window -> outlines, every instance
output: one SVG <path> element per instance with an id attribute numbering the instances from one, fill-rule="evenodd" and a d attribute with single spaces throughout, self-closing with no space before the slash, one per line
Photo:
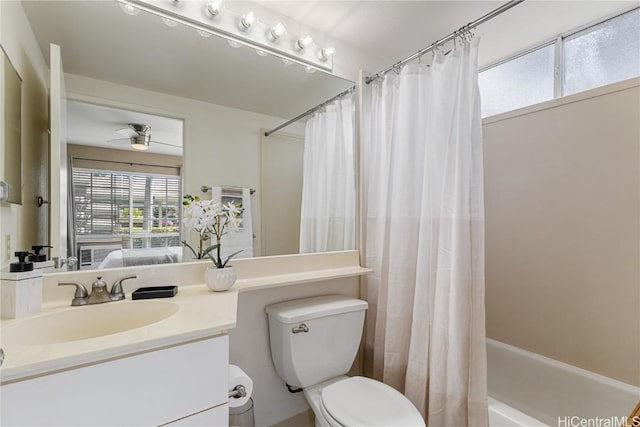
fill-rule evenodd
<path id="1" fill-rule="evenodd" d="M 490 67 L 479 73 L 479 81 L 482 103 L 482 118 L 552 99 L 560 94 L 567 95 L 635 77 L 640 76 L 640 7 L 566 36 Z"/>
<path id="2" fill-rule="evenodd" d="M 73 168 L 73 193 L 76 236 L 79 241 L 109 236 L 122 237 L 124 248 L 144 248 L 174 246 L 180 246 L 180 177 L 137 173 L 127 173 L 79 168 Z"/>
<path id="3" fill-rule="evenodd" d="M 563 86 L 563 94 L 567 95 L 631 78 L 640 75 L 640 8 L 632 11 L 581 31 L 564 39 L 563 46 L 564 67 Z"/>
<path id="4" fill-rule="evenodd" d="M 493 115 L 552 99 L 554 95 L 554 45 L 548 45 L 493 67 L 479 74 L 479 83 L 482 95 L 482 116 L 488 116 Z"/>

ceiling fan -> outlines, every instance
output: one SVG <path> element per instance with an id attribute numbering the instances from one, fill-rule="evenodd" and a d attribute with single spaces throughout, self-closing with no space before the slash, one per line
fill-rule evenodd
<path id="1" fill-rule="evenodd" d="M 151 135 L 150 133 L 151 127 L 144 124 L 129 123 L 128 127 L 116 130 L 117 133 L 125 137 L 126 138 L 120 138 L 107 141 L 109 143 L 115 143 L 129 141 L 133 149 L 140 150 L 146 150 L 149 148 L 150 142 L 157 144 L 180 148 L 180 145 L 171 144 L 153 140 L 151 140 Z"/>

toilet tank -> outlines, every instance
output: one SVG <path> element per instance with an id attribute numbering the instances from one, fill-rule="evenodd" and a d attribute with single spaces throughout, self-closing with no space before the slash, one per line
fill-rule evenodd
<path id="1" fill-rule="evenodd" d="M 358 350 L 361 339 L 367 302 L 357 299 L 339 295 L 328 295 L 287 301 L 267 306 L 265 310 L 268 315 L 269 323 L 271 354 L 278 375 L 290 386 L 305 388 L 347 373 L 350 369 Z"/>

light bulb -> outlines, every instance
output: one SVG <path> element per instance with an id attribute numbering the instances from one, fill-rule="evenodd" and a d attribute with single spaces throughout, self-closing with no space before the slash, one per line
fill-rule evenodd
<path id="1" fill-rule="evenodd" d="M 295 47 L 298 49 L 296 50 L 301 50 L 305 49 L 308 45 L 312 43 L 313 41 L 312 37 L 308 35 L 304 37 L 299 39 L 298 40 Z"/>
<path id="2" fill-rule="evenodd" d="M 163 17 L 162 20 L 166 26 L 167 25 L 169 27 L 174 27 L 178 25 L 178 22 L 169 18 Z"/>
<path id="3" fill-rule="evenodd" d="M 310 74 L 315 73 L 316 69 L 310 66 L 305 66 L 304 68 L 305 72 Z"/>
<path id="4" fill-rule="evenodd" d="M 327 61 L 330 57 L 334 55 L 336 51 L 334 47 L 332 46 L 326 48 L 322 48 L 320 52 L 320 57 L 323 61 Z"/>
<path id="5" fill-rule="evenodd" d="M 286 58 L 282 58 L 282 61 L 285 66 L 289 66 L 294 63 L 290 60 Z"/>
<path id="6" fill-rule="evenodd" d="M 134 16 L 140 13 L 140 9 L 137 8 L 129 4 L 121 3 L 120 6 L 123 11 L 127 14 L 133 16 Z"/>
<path id="7" fill-rule="evenodd" d="M 282 23 L 278 22 L 270 31 L 269 34 L 272 40 L 272 41 L 276 41 L 278 39 L 283 35 L 286 33 L 286 29 Z"/>
<path id="8" fill-rule="evenodd" d="M 243 16 L 240 22 L 241 26 L 241 30 L 246 31 L 251 27 L 256 18 L 255 17 L 255 13 L 254 15 L 253 11 L 249 11 L 247 14 L 243 15 Z"/>
<path id="9" fill-rule="evenodd" d="M 232 47 L 237 49 L 238 48 L 242 47 L 242 44 L 234 40 L 228 40 L 228 44 Z"/>
<path id="10" fill-rule="evenodd" d="M 205 38 L 207 38 L 211 36 L 212 34 L 206 31 L 199 29 L 197 31 L 199 35 Z"/>
<path id="11" fill-rule="evenodd" d="M 269 54 L 265 51 L 260 49 L 255 49 L 256 52 L 259 56 L 264 57 L 268 55 Z"/>
<path id="12" fill-rule="evenodd" d="M 222 0 L 211 0 L 210 2 L 209 0 L 207 7 L 207 11 L 211 18 L 212 18 L 218 15 L 222 10 Z"/>

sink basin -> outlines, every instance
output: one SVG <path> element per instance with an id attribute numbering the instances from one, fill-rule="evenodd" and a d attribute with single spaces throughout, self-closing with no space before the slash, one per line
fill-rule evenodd
<path id="1" fill-rule="evenodd" d="M 68 342 L 100 337 L 130 330 L 153 324 L 169 317 L 177 312 L 179 307 L 175 303 L 161 301 L 129 302 L 116 302 L 90 306 L 76 307 L 63 311 L 38 316 L 17 321 L 1 328 L 3 346 L 18 345 L 44 345 Z"/>

